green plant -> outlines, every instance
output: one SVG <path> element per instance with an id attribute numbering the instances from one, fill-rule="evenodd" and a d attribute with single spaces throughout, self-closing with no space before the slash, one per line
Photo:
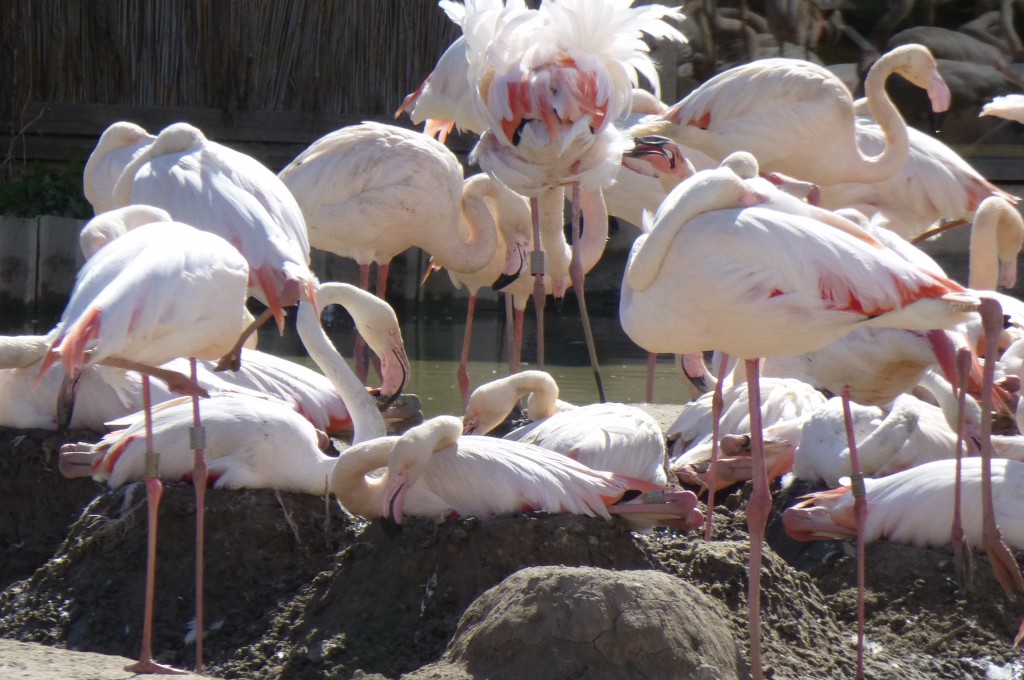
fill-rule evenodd
<path id="1" fill-rule="evenodd" d="M 0 214 L 25 217 L 40 215 L 56 215 L 86 219 L 93 217 L 93 212 L 82 191 L 82 172 L 84 164 L 81 159 L 74 159 L 62 167 L 47 166 L 39 164 L 20 170 L 9 171 L 0 181 Z"/>

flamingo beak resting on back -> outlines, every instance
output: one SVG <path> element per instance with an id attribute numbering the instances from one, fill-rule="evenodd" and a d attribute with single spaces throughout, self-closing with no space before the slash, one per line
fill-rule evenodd
<path id="1" fill-rule="evenodd" d="M 836 499 L 849 495 L 849 487 L 842 487 L 835 489 L 811 494 L 798 504 L 785 510 L 783 514 L 783 523 L 787 534 L 792 538 L 800 541 L 844 539 L 856 538 L 856 521 L 854 517 L 852 502 L 839 506 L 835 504 Z M 821 501 L 825 505 L 813 505 Z"/>
<path id="2" fill-rule="evenodd" d="M 685 179 L 695 174 L 696 170 L 675 142 L 663 136 L 651 135 L 636 138 L 632 149 L 623 154 L 622 164 L 628 169 L 641 175 L 653 177 L 659 180 L 666 192 Z"/>

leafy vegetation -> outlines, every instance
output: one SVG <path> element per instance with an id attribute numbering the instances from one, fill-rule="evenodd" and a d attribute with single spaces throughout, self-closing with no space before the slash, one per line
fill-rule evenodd
<path id="1" fill-rule="evenodd" d="M 38 215 L 54 215 L 86 219 L 93 217 L 92 208 L 83 195 L 82 182 L 83 160 L 77 159 L 59 167 L 38 164 L 24 169 L 5 172 L 0 181 L 0 215 L 31 217 Z"/>

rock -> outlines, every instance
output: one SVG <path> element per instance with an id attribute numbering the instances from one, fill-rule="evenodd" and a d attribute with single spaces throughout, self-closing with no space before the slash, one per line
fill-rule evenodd
<path id="1" fill-rule="evenodd" d="M 558 678 L 599 677 L 612 679 L 701 678 L 738 678 L 737 651 L 724 608 L 687 582 L 664 573 L 648 570 L 617 571 L 587 567 L 555 567 L 523 568 L 480 596 L 465 612 L 441 662 L 402 677 L 411 680 L 440 677 L 441 666 L 455 666 L 471 676 L 499 680 L 531 677 Z"/>

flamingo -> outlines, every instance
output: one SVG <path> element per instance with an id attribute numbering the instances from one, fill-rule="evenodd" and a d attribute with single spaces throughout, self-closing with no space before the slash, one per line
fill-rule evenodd
<path id="1" fill-rule="evenodd" d="M 975 214 L 971 230 L 970 251 L 969 286 L 975 289 L 994 290 L 998 288 L 1013 289 L 1017 280 L 1017 257 L 1024 243 L 1024 220 L 1012 202 L 1000 196 L 990 196 L 982 201 Z"/>
<path id="2" fill-rule="evenodd" d="M 137 124 L 126 121 L 118 121 L 105 129 L 87 160 L 83 173 L 83 193 L 97 215 L 117 207 L 113 197 L 117 181 L 126 166 L 157 138 Z"/>
<path id="3" fill-rule="evenodd" d="M 470 397 L 463 420 L 465 434 L 480 435 L 488 433 L 504 420 L 518 401 L 528 395 L 527 415 L 533 421 L 506 434 L 504 439 L 529 443 L 564 454 L 594 469 L 615 472 L 663 486 L 667 484 L 664 436 L 656 420 L 640 407 L 620 403 L 604 403 L 576 406 L 558 399 L 558 385 L 549 373 L 532 369 L 492 381 L 477 388 Z"/>
<path id="4" fill-rule="evenodd" d="M 487 264 L 496 248 L 497 233 L 482 202 L 463 199 L 463 169 L 454 152 L 425 134 L 394 126 L 368 122 L 336 130 L 315 141 L 278 174 L 282 182 L 296 197 L 308 226 L 311 243 L 316 248 L 354 259 L 360 266 L 360 287 L 369 291 L 370 264 L 377 263 L 376 295 L 384 299 L 391 259 L 411 246 L 419 247 L 434 256 L 439 264 L 463 272 L 475 272 Z M 365 376 L 362 341 L 357 342 L 357 370 Z M 460 222 L 460 214 L 468 217 Z"/>
<path id="5" fill-rule="evenodd" d="M 205 454 L 209 462 L 208 482 L 216 489 L 269 488 L 285 491 L 321 495 L 325 493 L 335 458 L 322 453 L 317 431 L 310 422 L 282 401 L 223 392 L 203 401 L 203 426 L 206 431 Z M 145 420 L 137 417 L 129 427 L 109 433 L 96 444 L 66 444 L 61 448 L 60 469 L 65 477 L 89 476 L 114 488 L 145 477 Z M 192 481 L 193 455 L 188 445 L 188 431 L 193 425 L 191 403 L 179 400 L 158 408 L 152 419 L 153 444 L 161 451 L 159 477 L 167 481 Z"/>
<path id="6" fill-rule="evenodd" d="M 863 480 L 872 510 L 864 527 L 864 541 L 887 540 L 914 546 L 934 548 L 947 546 L 950 541 L 949 527 L 952 522 L 956 459 L 944 459 L 930 462 L 884 477 Z M 849 485 L 808 495 L 802 502 L 782 513 L 787 533 L 796 540 L 826 540 L 853 537 L 855 524 L 852 514 L 852 496 Z M 992 462 L 992 480 L 996 515 L 1010 546 L 1024 550 L 1024 497 L 1020 492 L 1024 477 L 1024 462 L 995 458 Z M 973 457 L 962 460 L 963 527 L 969 546 L 976 547 L 984 544 L 981 513 L 982 460 Z"/>
<path id="7" fill-rule="evenodd" d="M 163 208 L 175 219 L 222 236 L 240 251 L 249 263 L 250 279 L 249 292 L 270 308 L 256 323 L 262 323 L 272 313 L 283 333 L 285 307 L 312 293 L 316 278 L 309 269 L 309 245 L 301 210 L 290 192 L 270 170 L 251 157 L 207 139 L 199 129 L 185 123 L 175 123 L 162 130 L 154 141 L 131 160 L 121 173 L 114 190 L 114 205 L 144 204 Z M 237 370 L 241 346 L 256 327 L 252 323 L 222 360 L 222 367 Z"/>
<path id="8" fill-rule="evenodd" d="M 153 448 L 149 375 L 161 377 L 171 389 L 192 395 L 195 428 L 200 428 L 197 397 L 209 395 L 195 383 L 195 370 L 191 378 L 155 367 L 172 358 L 183 356 L 213 358 L 227 352 L 244 329 L 243 305 L 250 268 L 240 253 L 223 238 L 178 222 L 159 222 L 141 226 L 114 240 L 89 259 L 79 274 L 60 323 L 49 335 L 50 345 L 40 367 L 40 377 L 59 359 L 70 376 L 80 369 L 99 363 L 143 372 L 143 403 L 146 416 L 146 478 L 149 530 L 146 593 L 143 635 L 139 661 L 126 669 L 141 672 L 163 672 L 174 671 L 153 661 L 151 647 L 157 517 L 162 488 L 157 472 L 159 456 Z M 202 523 L 205 465 L 203 460 L 201 437 L 196 437 L 194 461 L 197 484 L 197 628 L 202 631 Z M 197 668 L 202 666 L 202 644 L 197 638 Z"/>
<path id="9" fill-rule="evenodd" d="M 817 349 L 858 327 L 947 328 L 970 318 L 978 301 L 956 283 L 915 266 L 880 245 L 866 233 L 859 235 L 855 224 L 841 226 L 756 205 L 764 199 L 728 167 L 696 173 L 673 190 L 632 248 L 624 275 L 620 305 L 620 322 L 634 342 L 649 351 L 687 354 L 714 348 L 746 360 L 751 405 L 758 404 L 758 357 L 797 354 Z M 764 465 L 759 408 L 750 409 L 754 489 L 747 511 L 752 543 L 749 592 L 751 666 L 760 678 L 760 549 L 770 501 Z"/>
<path id="10" fill-rule="evenodd" d="M 562 220 L 541 219 L 540 197 L 546 193 L 561 196 L 564 185 L 572 185 L 573 225 L 577 225 L 583 194 L 591 194 L 592 211 L 584 209 L 587 225 L 608 219 L 600 190 L 612 181 L 626 141 L 611 123 L 627 110 L 640 72 L 657 88 L 656 72 L 641 34 L 684 42 L 683 36 L 663 19 L 678 14 L 677 10 L 655 5 L 632 9 L 631 2 L 605 3 L 595 11 L 594 5 L 576 0 L 553 0 L 542 3 L 538 10 L 527 10 L 522 2 L 511 2 L 502 9 L 485 3 L 463 7 L 450 3 L 445 7 L 450 17 L 462 26 L 466 43 L 467 77 L 475 97 L 476 113 L 486 127 L 470 159 L 514 191 L 531 198 L 535 247 L 541 243 L 542 223 L 546 234 L 559 234 Z M 585 302 L 578 227 L 573 227 L 573 255 L 567 272 L 579 299 L 587 345 L 602 401 L 603 389 Z M 543 338 L 544 265 L 540 256 L 530 266 L 535 280 L 534 301 L 538 316 L 538 338 Z M 538 340 L 538 366 L 543 366 L 543 344 Z M 551 203 L 561 206 L 560 198 Z"/>
<path id="11" fill-rule="evenodd" d="M 891 50 L 878 59 L 869 71 L 865 85 L 869 110 L 886 134 L 886 150 L 877 156 L 865 157 L 856 141 L 853 96 L 840 79 L 825 68 L 806 61 L 780 58 L 765 59 L 738 66 L 711 78 L 663 114 L 645 119 L 628 131 L 631 136 L 654 135 L 667 136 L 683 146 L 695 148 L 719 160 L 735 151 L 744 150 L 754 154 L 762 171 L 776 171 L 820 185 L 877 181 L 893 175 L 908 160 L 909 144 L 906 124 L 884 90 L 884 81 L 894 72 L 927 91 L 934 111 L 945 111 L 949 105 L 949 91 L 938 73 L 934 58 L 921 46 L 907 45 Z"/>
<path id="12" fill-rule="evenodd" d="M 528 444 L 489 437 L 462 435 L 462 420 L 453 416 L 438 416 L 408 430 L 400 437 L 386 437 L 351 447 L 340 454 L 331 479 L 331 489 L 347 511 L 368 518 L 392 518 L 400 524 L 407 515 L 441 518 L 471 515 L 482 519 L 527 511 L 583 514 L 608 518 L 620 515 L 637 531 L 660 523 L 686 529 L 699 526 L 703 519 L 691 491 L 672 491 L 661 486 L 603 471 L 593 470 L 565 456 Z M 367 477 L 370 472 L 386 466 L 388 471 L 381 477 Z M 632 492 L 642 492 L 636 502 L 623 502 Z"/>
<path id="13" fill-rule="evenodd" d="M 908 128 L 909 154 L 906 163 L 889 178 L 873 182 L 845 182 L 820 187 L 821 206 L 832 209 L 853 207 L 868 215 L 879 212 L 889 217 L 888 228 L 908 240 L 918 237 L 941 218 L 972 221 L 982 201 L 991 196 L 998 196 L 1015 205 L 1020 199 L 992 184 L 955 151 L 939 140 L 914 128 Z M 886 146 L 886 135 L 882 128 L 869 117 L 859 116 L 856 122 L 856 136 L 859 147 L 866 153 L 879 154 Z"/>

